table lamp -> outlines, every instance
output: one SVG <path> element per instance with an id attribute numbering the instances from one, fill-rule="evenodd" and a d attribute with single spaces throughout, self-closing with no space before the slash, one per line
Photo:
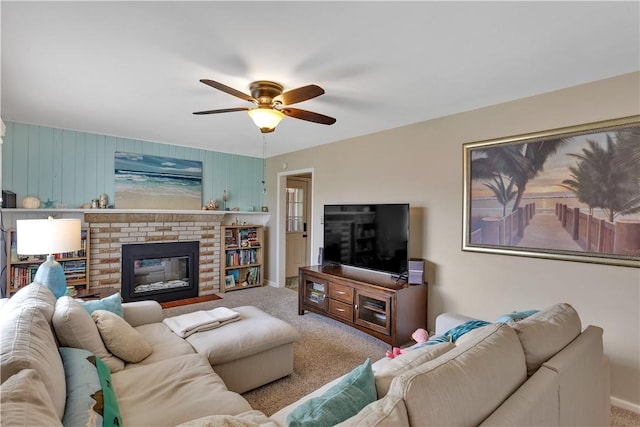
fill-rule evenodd
<path id="1" fill-rule="evenodd" d="M 40 255 L 47 254 L 47 259 L 38 268 L 33 281 L 47 286 L 57 298 L 66 294 L 66 281 L 63 268 L 55 259 L 54 254 L 81 250 L 81 223 L 79 219 L 54 219 L 50 215 L 48 219 L 16 220 L 17 246 L 17 255 Z"/>

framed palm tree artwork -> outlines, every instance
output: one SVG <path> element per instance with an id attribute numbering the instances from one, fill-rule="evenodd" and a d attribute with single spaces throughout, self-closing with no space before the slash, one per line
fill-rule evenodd
<path id="1" fill-rule="evenodd" d="M 623 118 L 486 141 L 463 144 L 464 174 L 463 231 L 462 250 L 608 264 L 640 268 L 640 115 Z"/>

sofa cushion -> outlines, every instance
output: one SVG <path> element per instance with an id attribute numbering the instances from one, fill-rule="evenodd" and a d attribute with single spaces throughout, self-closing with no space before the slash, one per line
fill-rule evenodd
<path id="1" fill-rule="evenodd" d="M 175 427 L 280 427 L 276 422 L 266 417 L 266 415 L 259 411 L 255 410 L 251 410 L 237 415 L 212 415 L 183 423 Z"/>
<path id="2" fill-rule="evenodd" d="M 355 415 L 367 405 L 376 400 L 375 381 L 370 361 L 369 359 L 346 375 L 334 386 L 321 396 L 310 399 L 303 403 L 292 411 L 287 417 L 287 427 L 316 427 L 332 426 L 345 420 Z"/>
<path id="3" fill-rule="evenodd" d="M 32 369 L 23 369 L 5 381 L 0 387 L 0 419 L 3 425 L 12 426 L 62 426 L 53 403 L 38 372 Z"/>
<path id="4" fill-rule="evenodd" d="M 174 426 L 195 419 L 213 414 L 226 415 L 236 415 L 252 409 L 247 401 L 239 394 L 229 391 L 221 379 L 213 370 L 205 357 L 197 354 L 190 354 L 156 362 L 151 364 L 139 365 L 112 374 L 112 379 L 120 407 L 124 425 L 133 426 Z"/>
<path id="5" fill-rule="evenodd" d="M 135 328 L 145 339 L 148 344 L 152 347 L 152 353 L 147 357 L 138 363 L 144 365 L 179 356 L 194 354 L 195 352 L 192 346 L 186 341 L 175 334 L 164 323 L 161 322 L 157 323 L 145 324 Z M 137 364 L 127 364 L 125 368 L 128 369 L 137 366 Z"/>
<path id="6" fill-rule="evenodd" d="M 66 390 L 65 386 L 63 365 L 57 350 L 57 344 L 51 328 L 51 318 L 55 302 L 55 298 L 49 289 L 41 285 L 33 283 L 17 292 L 3 308 L 0 314 L 0 377 L 3 383 L 23 369 L 33 369 L 37 371 L 53 403 L 57 415 L 61 419 L 64 411 Z"/>
<path id="7" fill-rule="evenodd" d="M 120 293 L 116 293 L 110 296 L 97 300 L 93 300 L 81 301 L 82 306 L 91 314 L 96 310 L 106 310 L 116 314 L 121 317 L 124 317 L 123 310 Z"/>
<path id="8" fill-rule="evenodd" d="M 90 315 L 95 322 L 103 342 L 108 350 L 117 357 L 127 362 L 133 363 L 137 363 L 149 356 L 152 352 L 152 348 L 140 333 L 131 326 L 121 317 L 109 311 L 103 310 L 96 310 Z"/>
<path id="9" fill-rule="evenodd" d="M 526 379 L 526 368 L 524 354 L 516 333 L 507 324 L 490 324 L 476 330 L 473 339 L 468 339 L 443 355 L 400 375 L 392 382 L 387 395 L 404 399 L 409 419 L 411 425 L 478 425 L 508 398 Z"/>
<path id="10" fill-rule="evenodd" d="M 110 353 L 106 348 L 101 338 L 96 325 L 87 310 L 85 310 L 79 302 L 68 296 L 63 296 L 56 301 L 53 317 L 53 325 L 59 341 L 62 346 L 84 349 L 94 354 L 102 359 L 109 367 L 112 373 L 124 369 L 124 362 Z"/>
<path id="11" fill-rule="evenodd" d="M 359 427 L 408 426 L 409 422 L 406 407 L 403 400 L 399 398 L 390 396 L 386 396 L 383 398 L 371 403 L 364 408 L 357 414 L 341 423 L 337 424 L 336 427 Z"/>
<path id="12" fill-rule="evenodd" d="M 384 398 L 389 388 L 391 381 L 398 375 L 437 357 L 456 347 L 452 342 L 443 342 L 432 345 L 424 346 L 406 351 L 392 359 L 382 359 L 373 364 L 372 368 L 374 373 L 378 399 Z"/>
<path id="13" fill-rule="evenodd" d="M 111 384 L 111 376 L 108 368 L 101 359 L 86 350 L 65 347 L 59 349 L 63 361 L 67 386 L 67 396 L 63 422 L 64 426 L 119 426 L 123 425 L 116 396 Z"/>
<path id="14" fill-rule="evenodd" d="M 21 289 L 8 299 L 3 310 L 11 310 L 19 306 L 23 306 L 38 307 L 43 309 L 46 317 L 50 320 L 56 302 L 56 298 L 53 294 L 50 289 L 43 285 L 34 282 Z"/>
<path id="15" fill-rule="evenodd" d="M 212 330 L 196 333 L 186 338 L 187 342 L 200 354 L 206 355 L 211 365 L 214 366 L 256 354 L 286 344 L 296 341 L 299 337 L 297 330 L 292 326 L 282 320 L 268 314 L 256 307 L 250 306 L 234 307 L 233 311 L 240 313 L 240 320 Z"/>
<path id="16" fill-rule="evenodd" d="M 559 303 L 517 322 L 508 323 L 516 332 L 520 340 L 526 359 L 528 375 L 532 375 L 542 364 L 562 349 L 579 335 L 581 331 L 581 321 L 575 309 L 567 303 Z"/>

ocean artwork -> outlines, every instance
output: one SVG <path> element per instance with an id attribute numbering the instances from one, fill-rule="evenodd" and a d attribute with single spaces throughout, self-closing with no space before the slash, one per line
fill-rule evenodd
<path id="1" fill-rule="evenodd" d="M 202 205 L 202 162 L 196 161 L 133 153 L 115 152 L 115 208 L 122 209 L 161 209 L 184 210 L 200 210 Z"/>
<path id="2" fill-rule="evenodd" d="M 541 257 L 639 267 L 640 261 L 640 116 L 625 118 L 526 135 L 464 144 L 465 188 L 463 234 L 463 250 Z"/>

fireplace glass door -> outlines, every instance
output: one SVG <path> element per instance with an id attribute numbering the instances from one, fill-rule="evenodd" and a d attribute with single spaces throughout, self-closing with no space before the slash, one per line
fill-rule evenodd
<path id="1" fill-rule="evenodd" d="M 144 258 L 134 260 L 134 293 L 139 293 L 167 289 L 189 287 L 189 274 L 188 257 L 182 255 L 181 257 L 161 258 Z"/>

